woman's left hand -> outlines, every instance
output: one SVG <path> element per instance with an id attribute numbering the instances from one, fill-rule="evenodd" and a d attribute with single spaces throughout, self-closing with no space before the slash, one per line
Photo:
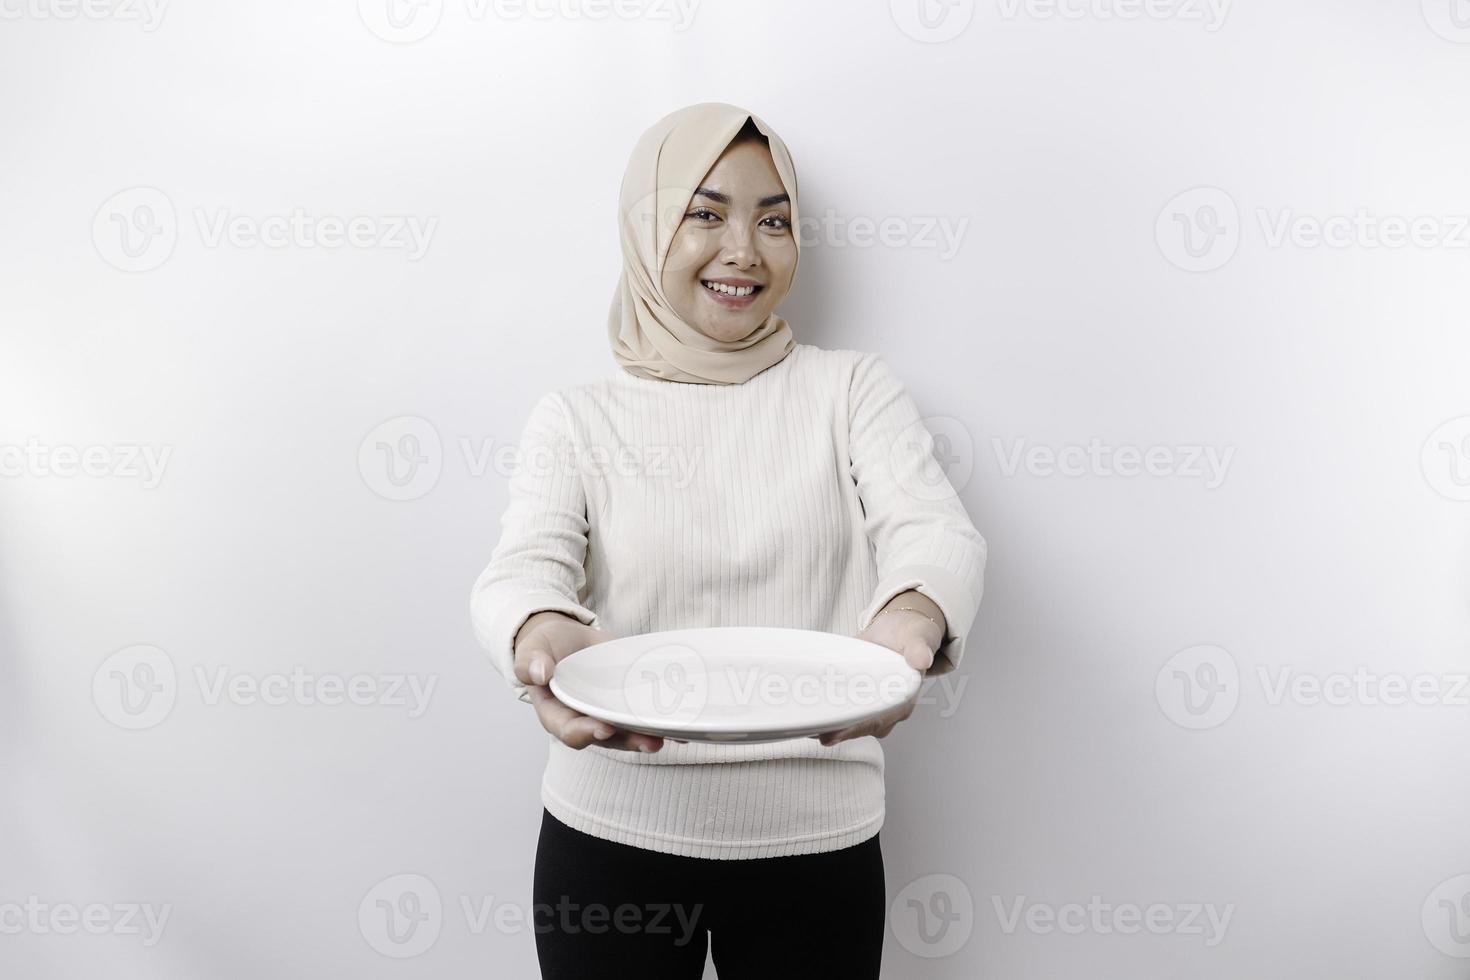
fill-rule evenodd
<path id="1" fill-rule="evenodd" d="M 946 632 L 943 614 L 932 600 L 918 592 L 910 591 L 894 597 L 863 631 L 858 634 L 858 638 L 883 645 L 902 655 L 909 664 L 922 673 L 930 667 Z M 827 747 L 849 739 L 871 735 L 878 738 L 887 736 L 897 723 L 908 718 L 914 710 L 918 697 L 917 691 L 914 696 L 879 716 L 849 727 L 813 736 Z M 927 614 L 900 608 L 904 606 L 924 609 Z"/>

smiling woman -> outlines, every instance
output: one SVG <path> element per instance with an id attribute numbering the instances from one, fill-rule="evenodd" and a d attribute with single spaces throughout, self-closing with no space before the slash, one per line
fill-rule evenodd
<path id="1" fill-rule="evenodd" d="M 712 339 L 730 342 L 746 337 L 764 322 L 788 293 L 795 274 L 797 255 L 791 199 L 783 186 L 769 150 L 769 142 L 749 120 L 695 191 L 671 243 L 661 280 L 663 291 L 674 310 Z"/>
<path id="2" fill-rule="evenodd" d="M 887 649 L 916 670 L 939 674 L 958 666 L 980 601 L 986 548 L 934 456 L 934 444 L 912 399 L 878 355 L 799 344 L 776 308 L 791 288 L 799 257 L 797 175 L 785 145 L 761 119 L 735 106 L 708 102 L 671 113 L 642 136 L 629 163 L 620 192 L 622 270 L 607 329 L 619 370 L 611 378 L 552 391 L 534 405 L 520 445 L 523 459 L 595 455 L 649 460 L 672 453 L 693 463 L 675 478 L 666 467 L 528 467 L 513 474 L 500 542 L 472 591 L 472 610 L 479 640 L 552 738 L 540 792 L 544 808 L 533 890 L 537 909 L 681 908 L 690 913 L 688 931 L 591 930 L 564 919 L 537 922 L 536 941 L 544 977 L 602 975 L 615 962 L 620 976 L 699 978 L 709 944 L 720 977 L 840 976 L 848 980 L 878 977 L 886 907 L 879 831 L 884 819 L 883 738 L 914 709 L 912 700 L 883 715 L 814 737 L 747 745 L 665 740 L 582 714 L 557 698 L 549 685 L 564 657 L 613 638 L 695 627 L 783 627 L 853 635 Z"/>
<path id="3" fill-rule="evenodd" d="M 784 143 L 754 115 L 721 103 L 704 103 L 670 114 L 645 133 L 635 147 L 620 189 L 621 242 L 625 264 L 609 315 L 609 335 L 615 357 L 626 371 L 639 376 L 686 383 L 729 384 L 744 382 L 787 356 L 796 342 L 786 321 L 773 311 L 790 289 L 799 260 L 797 183 L 794 165 Z"/>

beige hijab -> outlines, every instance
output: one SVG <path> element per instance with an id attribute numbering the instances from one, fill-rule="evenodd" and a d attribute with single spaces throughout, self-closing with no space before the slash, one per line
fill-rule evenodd
<path id="1" fill-rule="evenodd" d="M 724 103 L 700 103 L 671 112 L 646 131 L 636 144 L 622 181 L 619 205 L 623 268 L 609 315 L 609 336 L 614 357 L 626 371 L 647 378 L 706 384 L 740 384 L 783 359 L 796 345 L 788 323 L 774 312 L 748 336 L 730 343 L 710 338 L 685 322 L 667 302 L 660 283 L 670 245 L 695 189 L 748 118 L 768 138 L 773 162 L 791 202 L 792 226 L 798 229 L 797 184 L 794 166 L 784 142 L 763 120 L 746 110 Z"/>

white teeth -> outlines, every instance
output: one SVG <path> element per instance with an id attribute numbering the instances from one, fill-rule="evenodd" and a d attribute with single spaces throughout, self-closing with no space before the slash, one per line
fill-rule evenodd
<path id="1" fill-rule="evenodd" d="M 709 289 L 729 295 L 737 297 L 742 297 L 747 296 L 754 292 L 755 287 L 751 286 L 734 287 L 723 284 L 706 281 L 701 280 L 702 285 Z"/>

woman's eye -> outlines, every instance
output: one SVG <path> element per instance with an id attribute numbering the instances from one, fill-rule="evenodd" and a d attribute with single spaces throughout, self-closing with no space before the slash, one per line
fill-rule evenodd
<path id="1" fill-rule="evenodd" d="M 718 219 L 719 216 L 708 208 L 698 208 L 687 213 L 686 217 L 694 217 L 703 220 L 707 220 Z"/>
<path id="2" fill-rule="evenodd" d="M 764 220 L 768 222 L 774 222 L 773 226 L 779 230 L 786 230 L 791 228 L 791 223 L 784 215 L 773 215 Z"/>

